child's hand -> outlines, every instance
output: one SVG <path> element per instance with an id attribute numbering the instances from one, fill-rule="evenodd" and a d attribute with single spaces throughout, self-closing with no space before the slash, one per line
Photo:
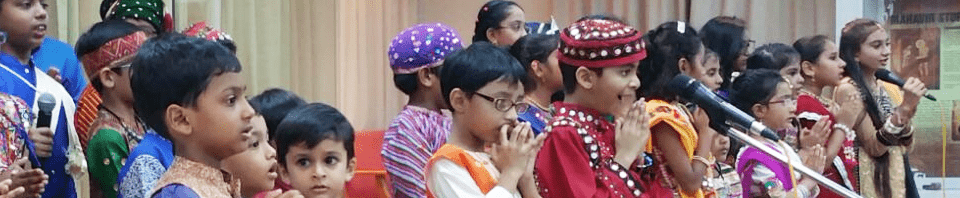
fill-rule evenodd
<path id="1" fill-rule="evenodd" d="M 62 83 L 62 77 L 58 68 L 49 68 L 46 72 L 48 76 L 49 76 L 54 79 L 59 83 Z"/>
<path id="2" fill-rule="evenodd" d="M 529 123 L 518 123 L 511 128 L 507 125 L 501 126 L 500 137 L 500 141 L 493 145 L 491 151 L 491 157 L 495 167 L 503 173 L 515 174 L 518 176 L 522 175 L 526 167 L 529 160 L 529 156 L 535 145 L 530 141 L 531 131 Z"/>
<path id="3" fill-rule="evenodd" d="M 815 145 L 824 144 L 828 138 L 828 134 L 830 130 L 833 125 L 831 121 L 829 121 L 829 117 L 824 116 L 819 120 L 810 128 L 802 128 L 800 132 L 799 137 L 800 148 L 807 148 L 812 147 Z"/>
<path id="4" fill-rule="evenodd" d="M 802 162 L 803 160 L 804 165 L 818 173 L 822 173 L 824 169 L 826 162 L 824 152 L 824 148 L 820 144 L 816 144 L 810 148 L 801 149 L 798 154 L 800 155 Z"/>
<path id="5" fill-rule="evenodd" d="M 527 159 L 528 159 L 526 168 L 524 169 L 524 173 L 521 179 L 528 179 L 533 180 L 533 170 L 535 166 L 535 162 L 539 151 L 541 148 L 546 137 L 546 133 L 542 133 L 533 138 L 529 140 L 533 144 L 533 148 L 528 155 Z"/>
<path id="6" fill-rule="evenodd" d="M 25 192 L 25 188 L 23 187 L 17 187 L 11 190 L 10 187 L 11 189 L 12 180 L 10 179 L 5 179 L 7 180 L 0 181 L 0 198 L 11 198 L 18 197 Z"/>
<path id="7" fill-rule="evenodd" d="M 860 115 L 863 111 L 863 103 L 861 100 L 859 92 L 853 92 L 846 96 L 841 96 L 837 99 L 839 104 L 840 105 L 834 105 L 838 108 L 834 111 L 832 111 L 836 116 L 836 121 L 849 127 L 854 127 L 856 120 Z"/>
<path id="8" fill-rule="evenodd" d="M 615 139 L 616 143 L 616 152 L 615 161 L 621 165 L 628 166 L 633 163 L 642 151 L 650 136 L 649 121 L 649 117 L 646 112 L 645 101 L 642 99 L 634 103 L 627 112 L 624 117 L 617 118 L 616 125 L 616 135 Z"/>
<path id="9" fill-rule="evenodd" d="M 35 146 L 36 154 L 39 157 L 51 157 L 52 147 L 53 131 L 48 127 L 42 127 L 40 128 L 33 128 L 30 132 L 29 136 L 30 140 L 34 142 Z"/>
<path id="10" fill-rule="evenodd" d="M 47 183 L 49 178 L 42 170 L 38 168 L 22 170 L 14 170 L 11 175 L 11 183 L 10 188 L 23 188 L 25 192 L 21 194 L 31 197 L 38 197 L 44 192 L 44 188 Z"/>

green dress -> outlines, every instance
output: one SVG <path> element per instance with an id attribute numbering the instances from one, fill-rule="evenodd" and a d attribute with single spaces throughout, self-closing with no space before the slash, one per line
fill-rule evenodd
<path id="1" fill-rule="evenodd" d="M 91 190 L 91 195 L 105 197 L 117 197 L 118 191 L 117 179 L 119 171 L 125 162 L 126 158 L 142 137 L 143 133 L 143 129 L 139 126 L 131 127 L 124 127 L 119 120 L 108 111 L 100 107 L 97 118 L 91 126 L 90 130 L 93 134 L 88 144 L 86 155 L 91 182 L 96 187 Z"/>

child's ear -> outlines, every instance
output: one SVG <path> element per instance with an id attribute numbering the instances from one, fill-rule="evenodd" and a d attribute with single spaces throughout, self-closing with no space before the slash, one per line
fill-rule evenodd
<path id="1" fill-rule="evenodd" d="M 685 74 L 690 75 L 690 74 L 692 71 L 692 66 L 687 58 L 680 58 L 678 61 L 678 66 L 680 71 Z"/>
<path id="2" fill-rule="evenodd" d="M 455 88 L 450 91 L 449 97 L 451 108 L 456 113 L 463 112 L 467 107 L 469 102 L 466 96 L 466 93 L 464 92 L 459 88 Z"/>
<path id="3" fill-rule="evenodd" d="M 768 109 L 766 105 L 758 104 L 754 104 L 751 108 L 755 117 L 757 120 L 761 120 L 764 116 L 766 113 Z"/>
<path id="4" fill-rule="evenodd" d="M 279 174 L 281 181 L 282 181 L 288 184 L 290 183 L 290 179 L 289 172 L 286 167 L 286 165 L 280 164 L 278 162 L 278 170 L 280 174 Z"/>
<path id="5" fill-rule="evenodd" d="M 438 77 L 432 73 L 431 69 L 427 68 L 419 69 L 416 73 L 418 82 L 421 86 L 426 87 L 430 87 L 435 86 L 434 83 L 433 78 L 434 78 Z"/>
<path id="6" fill-rule="evenodd" d="M 539 60 L 533 60 L 530 65 L 533 75 L 539 78 L 545 76 L 547 68 L 543 66 L 543 62 L 542 64 Z"/>
<path id="7" fill-rule="evenodd" d="M 356 168 L 356 157 L 354 157 L 350 159 L 347 164 L 347 170 L 346 180 L 344 181 L 348 182 L 351 180 L 354 175 Z"/>
<path id="8" fill-rule="evenodd" d="M 801 61 L 800 67 L 802 76 L 803 75 L 810 76 L 815 76 L 815 72 L 816 72 L 814 68 L 815 67 L 814 64 L 808 61 Z"/>
<path id="9" fill-rule="evenodd" d="M 168 106 L 164 113 L 165 124 L 167 125 L 168 131 L 171 137 L 179 136 L 182 137 L 189 136 L 192 132 L 192 128 L 191 124 L 193 113 L 192 111 L 184 107 L 179 105 L 174 104 L 169 106 Z"/>
<path id="10" fill-rule="evenodd" d="M 115 74 L 108 68 L 103 68 L 98 71 L 97 72 L 97 78 L 103 86 L 105 88 L 111 88 L 115 86 L 115 83 L 116 77 L 111 74 Z"/>
<path id="11" fill-rule="evenodd" d="M 579 86 L 584 88 L 585 89 L 591 89 L 595 83 L 597 78 L 596 79 L 597 74 L 589 69 L 581 66 L 576 70 L 575 75 L 577 82 Z"/>

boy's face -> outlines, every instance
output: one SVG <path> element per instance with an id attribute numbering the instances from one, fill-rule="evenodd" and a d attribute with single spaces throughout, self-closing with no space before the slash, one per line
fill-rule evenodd
<path id="1" fill-rule="evenodd" d="M 39 47 L 45 36 L 47 28 L 47 14 L 46 10 L 47 4 L 45 0 L 3 0 L 0 4 L 0 30 L 5 31 L 9 36 L 7 43 L 18 49 L 33 49 Z"/>
<path id="2" fill-rule="evenodd" d="M 256 116 L 252 121 L 255 127 L 251 135 L 255 141 L 246 151 L 227 158 L 221 164 L 223 169 L 240 179 L 242 187 L 242 194 L 246 197 L 251 197 L 257 193 L 270 190 L 274 188 L 274 183 L 278 176 L 277 167 L 276 150 L 267 143 L 267 128 L 263 116 Z"/>
<path id="3" fill-rule="evenodd" d="M 516 106 L 498 109 L 495 101 L 500 101 L 502 107 L 511 105 L 515 102 L 521 102 L 524 94 L 522 83 L 509 81 L 502 78 L 497 80 L 490 82 L 475 92 L 471 97 L 467 97 L 464 104 L 465 108 L 455 110 L 464 119 L 458 119 L 458 122 L 464 122 L 471 134 L 485 142 L 495 142 L 499 140 L 501 126 L 506 125 L 511 125 L 517 122 L 518 115 Z M 493 97 L 492 101 L 483 96 Z"/>
<path id="4" fill-rule="evenodd" d="M 282 174 L 285 179 L 290 181 L 291 186 L 302 193 L 306 197 L 343 197 L 344 189 L 345 184 L 353 177 L 356 162 L 356 158 L 348 159 L 344 143 L 340 141 L 325 139 L 312 148 L 308 147 L 304 141 L 289 147 L 288 153 L 284 155 L 285 163 L 281 169 Z"/>
<path id="5" fill-rule="evenodd" d="M 610 104 L 597 107 L 592 107 L 601 113 L 608 114 L 621 115 L 625 114 L 631 104 L 637 100 L 636 91 L 641 84 L 637 75 L 638 63 L 632 63 L 620 66 L 603 68 L 599 77 L 594 84 L 593 90 L 591 94 L 594 96 L 595 104 Z"/>
<path id="6" fill-rule="evenodd" d="M 191 136 L 188 141 L 194 141 L 210 156 L 218 160 L 222 160 L 233 155 L 246 151 L 253 142 L 250 136 L 255 126 L 251 121 L 256 114 L 245 98 L 244 93 L 246 87 L 243 83 L 244 81 L 241 75 L 235 72 L 226 72 L 217 76 L 212 77 L 208 86 L 199 96 L 193 109 L 187 107 L 192 130 Z"/>
<path id="7" fill-rule="evenodd" d="M 777 86 L 776 91 L 771 99 L 764 104 L 756 104 L 763 106 L 759 108 L 762 113 L 757 115 L 758 111 L 754 112 L 762 123 L 767 126 L 776 130 L 786 129 L 794 126 L 792 124 L 796 118 L 795 114 L 796 108 L 796 97 L 789 85 L 785 82 L 780 82 Z"/>

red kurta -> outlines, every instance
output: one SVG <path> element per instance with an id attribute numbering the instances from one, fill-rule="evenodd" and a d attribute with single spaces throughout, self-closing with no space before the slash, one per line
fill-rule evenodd
<path id="1" fill-rule="evenodd" d="M 639 168 L 637 161 L 630 165 L 621 165 L 614 161 L 615 152 L 615 132 L 614 125 L 605 119 L 597 111 L 579 106 L 575 104 L 558 102 L 553 105 L 557 111 L 552 123 L 546 127 L 547 137 L 542 148 L 538 154 L 535 166 L 535 173 L 541 196 L 546 197 L 574 197 L 578 198 L 597 197 L 644 197 L 640 185 L 640 178 L 636 173 Z"/>

